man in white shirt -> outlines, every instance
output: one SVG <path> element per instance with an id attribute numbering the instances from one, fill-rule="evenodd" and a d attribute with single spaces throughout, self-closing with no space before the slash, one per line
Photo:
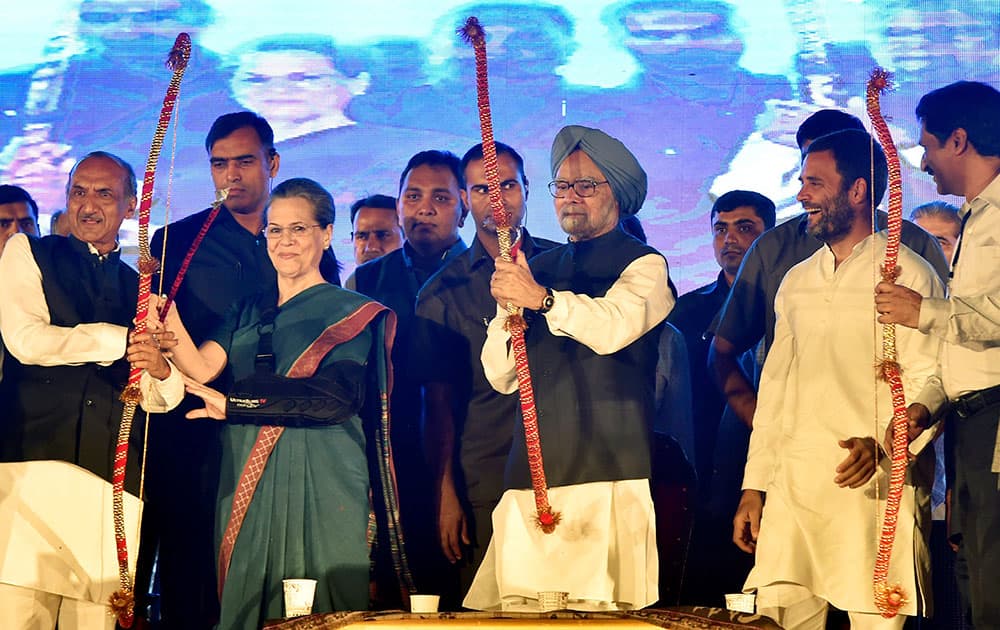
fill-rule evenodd
<path id="1" fill-rule="evenodd" d="M 508 350 L 509 335 L 504 329 L 507 303 L 523 308 L 528 322 L 525 338 L 535 397 L 549 503 L 562 519 L 550 534 L 535 526 L 535 501 L 523 423 L 518 422 L 505 473 L 505 491 L 493 515 L 494 536 L 463 605 L 479 609 L 539 609 L 538 592 L 568 592 L 568 608 L 586 610 L 641 608 L 658 600 L 654 514 L 648 481 L 650 474 L 650 437 L 654 411 L 654 381 L 660 326 L 675 302 L 667 286 L 667 265 L 661 254 L 621 230 L 619 218 L 639 212 L 646 195 L 646 175 L 632 153 L 619 141 L 596 129 L 570 125 L 559 131 L 552 146 L 552 181 L 549 185 L 559 221 L 571 242 L 533 257 L 529 265 L 522 254 L 513 263 L 497 258 L 490 291 L 498 303 L 497 316 L 490 322 L 481 356 L 486 377 L 499 393 L 513 393 L 518 387 L 513 357 Z"/>
<path id="2" fill-rule="evenodd" d="M 117 566 L 111 531 L 110 485 L 122 406 L 119 397 L 129 375 L 129 359 L 158 379 L 177 378 L 154 345 L 133 343 L 126 358 L 129 328 L 135 316 L 138 274 L 120 259 L 118 229 L 125 218 L 133 215 L 136 205 L 136 179 L 130 166 L 112 153 L 94 152 L 81 159 L 71 171 L 67 189 L 67 209 L 72 225 L 71 235 L 30 239 L 20 233 L 10 238 L 0 259 L 0 294 L 18 298 L 0 300 L 0 329 L 9 351 L 4 395 L 0 397 L 0 462 L 0 524 L 0 628 L 113 628 L 106 599 L 116 582 Z M 126 489 L 137 495 L 143 436 L 137 429 L 130 440 Z M 35 515 L 38 523 L 24 518 L 25 513 Z M 133 527 L 137 513 L 129 515 Z"/>
<path id="3" fill-rule="evenodd" d="M 787 273 L 777 293 L 775 339 L 764 366 L 743 483 L 743 496 L 734 519 L 733 541 L 743 550 L 755 554 L 755 564 L 743 588 L 757 591 L 757 610 L 789 629 L 823 629 L 829 603 L 847 611 L 855 628 L 902 628 L 904 616 L 882 619 L 874 602 L 873 575 L 882 510 L 888 475 L 888 457 L 878 466 L 877 444 L 884 438 L 893 410 L 888 384 L 876 379 L 871 360 L 880 354 L 882 330 L 876 325 L 873 298 L 875 267 L 885 259 L 886 239 L 884 233 L 872 234 L 872 207 L 884 194 L 887 177 L 886 161 L 880 147 L 862 130 L 843 130 L 815 140 L 806 151 L 798 197 L 808 215 L 807 231 L 826 245 Z M 901 585 L 907 599 L 900 612 L 908 616 L 924 611 L 928 572 L 929 494 L 933 471 L 933 452 L 928 448 L 911 468 L 903 491 L 888 583 Z M 915 331 L 900 329 L 895 337 L 906 399 L 911 402 L 934 374 L 938 342 Z M 903 245 L 899 252 L 900 283 L 937 296 L 944 292 L 931 266 Z M 919 403 L 913 403 L 909 413 L 927 412 Z"/>
<path id="4" fill-rule="evenodd" d="M 937 411 L 950 399 L 950 426 L 954 427 L 955 478 L 952 483 L 952 533 L 960 534 L 968 566 L 973 623 L 976 628 L 1000 628 L 1000 464 L 1000 281 L 1000 129 L 996 123 L 1000 105 L 1000 91 L 984 83 L 960 81 L 927 93 L 919 102 L 915 113 L 921 123 L 922 169 L 933 177 L 939 193 L 965 197 L 961 210 L 962 228 L 953 258 L 947 299 L 887 284 L 877 286 L 878 320 L 915 328 L 941 340 L 939 395 L 926 401 L 931 411 Z"/>

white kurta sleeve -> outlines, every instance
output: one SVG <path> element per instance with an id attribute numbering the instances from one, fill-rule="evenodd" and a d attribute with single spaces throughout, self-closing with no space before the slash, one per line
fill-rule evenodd
<path id="1" fill-rule="evenodd" d="M 168 360 L 170 367 L 170 374 L 163 380 L 156 379 L 147 372 L 143 371 L 140 382 L 140 389 L 142 394 L 141 405 L 144 410 L 151 413 L 164 413 L 178 406 L 184 398 L 185 392 L 184 384 L 179 370 Z"/>
<path id="2" fill-rule="evenodd" d="M 907 405 L 915 402 L 923 404 L 933 415 L 941 408 L 945 400 L 944 392 L 939 374 L 940 366 L 939 355 L 942 342 L 940 337 L 902 326 L 896 326 L 896 341 L 897 355 L 901 368 L 901 378 Z M 900 249 L 902 275 L 898 281 L 924 296 L 939 298 L 944 296 L 944 288 L 934 269 L 922 259 L 906 250 Z M 930 429 L 910 443 L 909 450 L 914 455 L 919 454 L 938 432 Z"/>
<path id="3" fill-rule="evenodd" d="M 517 390 L 517 381 L 513 353 L 510 348 L 510 334 L 503 328 L 507 315 L 507 311 L 498 305 L 496 315 L 490 322 L 487 329 L 487 337 L 481 353 L 481 359 L 486 378 L 494 389 L 501 393 L 508 394 Z"/>
<path id="4" fill-rule="evenodd" d="M 27 236 L 18 233 L 9 239 L 0 260 L 0 329 L 7 350 L 22 363 L 46 367 L 90 363 L 108 365 L 125 355 L 127 328 L 109 323 L 89 323 L 66 327 L 52 325 L 42 286 L 41 272 L 34 259 Z"/>
<path id="5" fill-rule="evenodd" d="M 782 431 L 783 405 L 790 370 L 795 360 L 795 342 L 784 311 L 784 293 L 780 288 L 775 299 L 776 322 L 773 342 L 763 366 L 758 392 L 757 404 L 753 419 L 742 489 L 766 491 L 773 475 L 777 452 L 777 444 Z"/>
<path id="6" fill-rule="evenodd" d="M 673 307 L 675 300 L 668 287 L 666 261 L 659 254 L 649 254 L 636 259 L 626 267 L 619 278 L 602 297 L 592 297 L 567 291 L 554 291 L 554 306 L 545 316 L 550 332 L 555 335 L 569 337 L 602 355 L 612 354 L 630 345 L 663 321 Z"/>
<path id="7" fill-rule="evenodd" d="M 632 261 L 602 298 L 564 291 L 554 291 L 554 306 L 544 317 L 550 333 L 571 338 L 599 354 L 611 354 L 626 347 L 651 330 L 665 319 L 676 302 L 667 285 L 667 263 L 659 254 L 649 254 Z M 511 393 L 518 389 L 513 354 L 509 347 L 510 335 L 503 328 L 507 313 L 498 304 L 497 315 L 489 324 L 481 358 L 486 376 L 495 390 L 502 393 Z"/>

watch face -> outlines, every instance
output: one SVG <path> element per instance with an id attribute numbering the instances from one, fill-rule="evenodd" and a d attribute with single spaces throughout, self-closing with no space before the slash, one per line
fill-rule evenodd
<path id="1" fill-rule="evenodd" d="M 547 295 L 543 298 L 541 311 L 546 312 L 552 308 L 554 304 L 554 297 L 550 295 Z"/>

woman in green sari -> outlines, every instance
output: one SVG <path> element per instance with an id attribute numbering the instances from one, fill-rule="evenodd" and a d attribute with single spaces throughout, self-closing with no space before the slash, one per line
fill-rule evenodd
<path id="1" fill-rule="evenodd" d="M 317 579 L 313 612 L 368 609 L 374 531 L 368 524 L 374 506 L 379 544 L 391 549 L 396 576 L 404 586 L 409 583 L 402 546 L 388 438 L 388 396 L 392 371 L 388 359 L 395 323 L 393 312 L 367 298 L 325 282 L 318 265 L 332 238 L 334 215 L 332 196 L 314 181 L 302 178 L 285 181 L 274 189 L 264 219 L 268 253 L 277 273 L 277 286 L 232 308 L 222 325 L 199 349 L 194 346 L 175 310 L 170 312 L 158 341 L 186 376 L 187 390 L 205 399 L 206 407 L 188 415 L 225 420 L 217 529 L 221 628 L 258 628 L 266 620 L 282 617 L 283 578 Z M 235 383 L 227 396 L 201 385 L 216 378 L 228 365 Z"/>

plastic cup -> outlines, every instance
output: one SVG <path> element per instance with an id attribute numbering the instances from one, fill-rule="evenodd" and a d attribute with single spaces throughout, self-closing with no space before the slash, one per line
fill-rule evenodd
<path id="1" fill-rule="evenodd" d="M 751 614 L 755 612 L 755 594 L 751 593 L 738 593 L 734 594 L 725 594 L 726 606 L 727 610 L 738 612 L 749 613 Z"/>
<path id="2" fill-rule="evenodd" d="M 553 591 L 543 591 L 538 593 L 538 599 L 539 609 L 543 612 L 562 610 L 567 608 L 569 592 Z"/>
<path id="3" fill-rule="evenodd" d="M 285 618 L 307 615 L 311 614 L 317 581 L 313 579 L 284 579 L 283 584 L 285 611 Z"/>
<path id="4" fill-rule="evenodd" d="M 414 594 L 410 596 L 410 607 L 412 613 L 434 613 L 438 612 L 439 602 L 440 596 L 427 594 Z"/>

